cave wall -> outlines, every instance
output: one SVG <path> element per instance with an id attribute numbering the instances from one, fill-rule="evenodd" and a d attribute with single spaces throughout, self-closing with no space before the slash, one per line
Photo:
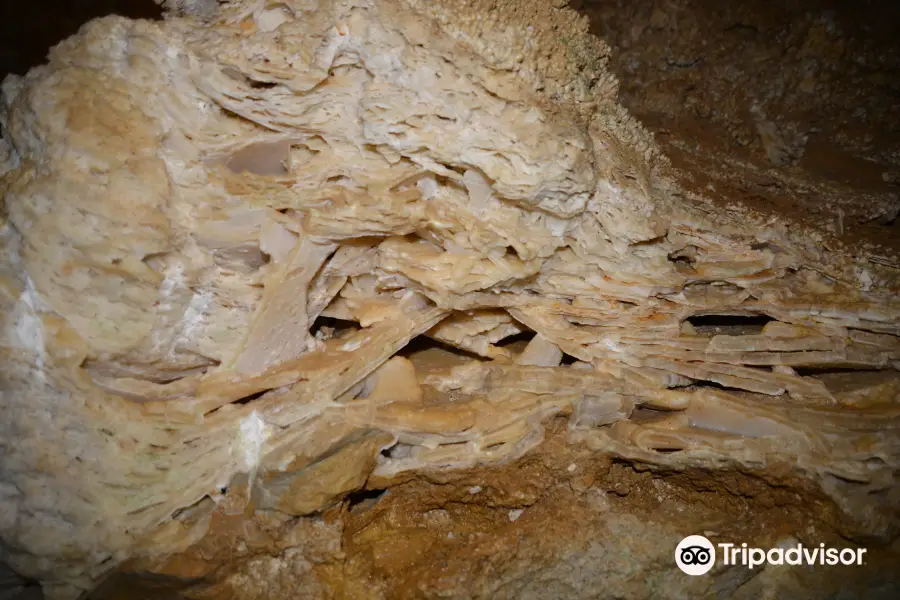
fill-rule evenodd
<path id="1" fill-rule="evenodd" d="M 135 593 L 190 597 L 469 597 L 592 596 L 602 587 L 626 597 L 765 594 L 820 597 L 845 585 L 889 597 L 897 531 L 898 330 L 894 127 L 890 51 L 880 52 L 874 68 L 859 66 L 886 34 L 803 3 L 749 14 L 732 5 L 583 3 L 583 20 L 559 2 L 410 2 L 230 5 L 172 2 L 166 22 L 112 17 L 92 22 L 52 51 L 47 67 L 5 81 L 3 91 L 3 324 L 5 436 L 18 444 L 4 455 L 3 558 L 54 596 L 130 597 Z M 762 546 L 819 541 L 872 547 L 866 568 L 812 576 L 801 569 L 721 569 L 708 578 L 685 579 L 671 564 L 671 548 L 683 535 L 701 530 L 718 539 L 746 539 Z"/>

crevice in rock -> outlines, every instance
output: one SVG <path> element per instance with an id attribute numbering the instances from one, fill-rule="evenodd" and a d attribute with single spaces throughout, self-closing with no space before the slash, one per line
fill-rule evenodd
<path id="1" fill-rule="evenodd" d="M 266 389 L 268 390 L 263 390 L 234 401 L 230 404 L 237 405 L 245 405 L 250 403 L 266 394 L 270 390 Z"/>
<path id="2" fill-rule="evenodd" d="M 418 354 L 426 352 L 430 350 L 438 350 L 444 353 L 457 357 L 478 360 L 482 360 L 482 358 L 476 354 L 426 335 L 421 335 L 414 338 L 399 351 L 396 354 L 396 356 L 411 358 Z"/>
<path id="3" fill-rule="evenodd" d="M 505 338 L 496 343 L 497 346 L 504 347 L 522 348 L 535 337 L 536 333 L 531 330 L 527 330 Z"/>
<path id="4" fill-rule="evenodd" d="M 764 314 L 755 315 L 737 314 L 699 314 L 687 318 L 686 321 L 692 325 L 698 334 L 703 335 L 758 335 L 766 324 L 777 320 Z"/>
<path id="5" fill-rule="evenodd" d="M 344 498 L 347 505 L 347 510 L 351 512 L 359 512 L 367 510 L 373 507 L 389 491 L 382 489 L 362 489 L 350 493 Z"/>
<path id="6" fill-rule="evenodd" d="M 354 321 L 324 316 L 318 316 L 311 326 L 309 331 L 312 336 L 318 339 L 329 339 L 333 337 L 340 338 L 360 330 L 359 324 Z"/>

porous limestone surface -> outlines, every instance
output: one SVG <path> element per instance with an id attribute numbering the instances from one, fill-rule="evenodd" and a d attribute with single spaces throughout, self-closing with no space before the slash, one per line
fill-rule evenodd
<path id="1" fill-rule="evenodd" d="M 861 250 L 825 252 L 821 232 L 728 204 L 688 202 L 648 133 L 616 103 L 616 81 L 607 71 L 608 49 L 564 3 L 535 0 L 237 0 L 169 2 L 164 22 L 100 18 L 51 50 L 48 64 L 3 82 L 0 104 L 0 186 L 3 196 L 0 284 L 3 405 L 0 516 L 1 558 L 58 598 L 72 598 L 124 563 L 170 556 L 201 541 L 215 519 L 260 510 L 296 519 L 319 513 L 375 480 L 384 488 L 414 473 L 456 471 L 517 460 L 542 443 L 547 418 L 567 418 L 566 441 L 600 454 L 671 470 L 776 470 L 805 481 L 838 507 L 845 535 L 887 540 L 896 534 L 900 325 L 899 272 Z M 440 358 L 402 351 L 414 339 L 432 340 L 460 351 Z M 865 370 L 863 379 L 842 380 L 844 370 Z M 533 335 L 524 348 L 503 341 Z"/>

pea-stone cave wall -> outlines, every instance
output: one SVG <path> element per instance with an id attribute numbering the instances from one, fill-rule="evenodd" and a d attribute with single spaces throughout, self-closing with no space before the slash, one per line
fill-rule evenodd
<path id="1" fill-rule="evenodd" d="M 900 115 L 900 4 L 886 1 L 579 0 L 48 0 L 0 6 L 0 393 L 0 599 L 159 599 L 900 598 Z M 687 574 L 682 543 L 691 534 L 718 550 L 701 575 Z M 771 562 L 750 564 L 726 545 L 770 551 Z M 786 560 L 830 548 L 859 561 Z"/>

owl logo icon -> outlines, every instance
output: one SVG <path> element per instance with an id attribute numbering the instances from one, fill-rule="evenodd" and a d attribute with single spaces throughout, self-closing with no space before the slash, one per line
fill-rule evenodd
<path id="1" fill-rule="evenodd" d="M 692 535 L 684 538 L 675 549 L 675 561 L 678 567 L 686 574 L 696 576 L 705 574 L 711 570 L 715 563 L 715 547 L 706 537 L 698 535 Z"/>

